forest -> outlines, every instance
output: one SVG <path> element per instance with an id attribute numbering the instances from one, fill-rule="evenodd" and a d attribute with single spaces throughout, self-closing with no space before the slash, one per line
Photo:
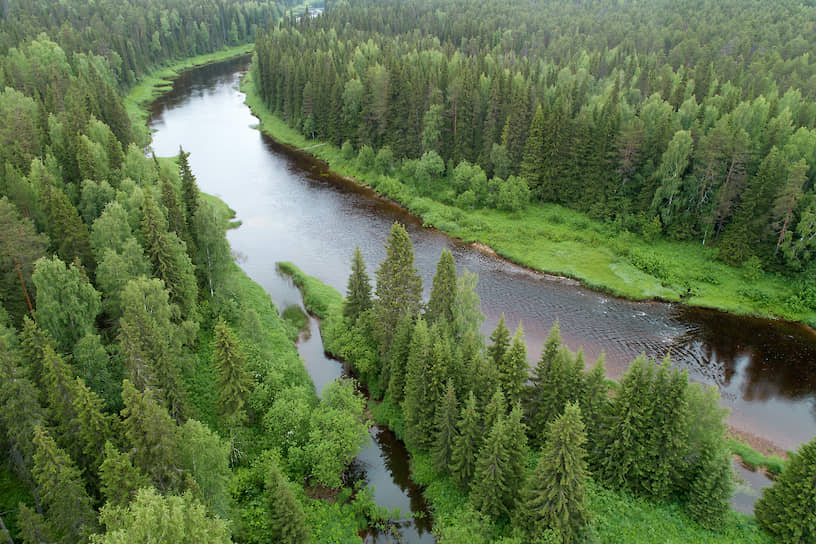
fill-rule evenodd
<path id="1" fill-rule="evenodd" d="M 160 69 L 258 39 L 255 78 L 267 103 L 299 130 L 330 140 L 382 169 L 403 171 L 428 194 L 471 208 L 484 206 L 516 211 L 534 200 L 556 202 L 632 228 L 734 248 L 719 252 L 800 279 L 810 273 L 813 206 L 810 134 L 816 117 L 808 52 L 812 36 L 793 24 L 813 20 L 810 6 L 781 2 L 777 10 L 750 1 L 753 34 L 726 36 L 721 30 L 747 2 L 680 6 L 646 13 L 638 5 L 594 3 L 595 20 L 581 4 L 535 6 L 513 2 L 331 3 L 319 18 L 285 16 L 295 3 L 258 0 L 172 0 L 96 1 L 0 0 L 0 541 L 35 543 L 223 542 L 250 543 L 360 542 L 360 530 L 389 526 L 393 514 L 377 506 L 370 489 L 349 481 L 347 468 L 368 441 L 373 418 L 392 427 L 412 451 L 413 475 L 432 499 L 438 542 L 616 542 L 655 526 L 661 541 L 742 542 L 812 542 L 816 537 L 816 441 L 802 446 L 756 506 L 756 519 L 736 514 L 727 506 L 734 481 L 717 392 L 702 388 L 666 363 L 637 358 L 619 384 L 606 380 L 602 358 L 587 371 L 583 355 L 563 348 L 556 326 L 530 375 L 522 327 L 511 334 L 503 320 L 488 339 L 479 332 L 483 319 L 473 274 L 456 277 L 452 254 L 442 253 L 429 301 L 425 301 L 406 230 L 395 223 L 373 286 L 360 255 L 354 255 L 346 298 L 284 263 L 322 324 L 325 349 L 350 363 L 373 397 L 369 403 L 350 380 L 334 382 L 319 397 L 294 345 L 299 325 L 278 311 L 266 292 L 238 267 L 225 236 L 234 214 L 221 200 L 200 192 L 185 149 L 172 158 L 146 154 L 124 97 L 139 81 Z"/>
<path id="2" fill-rule="evenodd" d="M 421 196 L 467 211 L 498 209 L 519 213 L 532 224 L 537 219 L 529 204 L 556 204 L 578 211 L 617 233 L 631 232 L 649 241 L 666 240 L 694 243 L 712 260 L 743 268 L 747 276 L 777 275 L 799 285 L 796 295 L 772 305 L 776 313 L 798 320 L 816 308 L 812 265 L 816 206 L 813 189 L 816 163 L 813 45 L 814 6 L 787 1 L 768 3 L 737 0 L 722 2 L 496 2 L 370 2 L 363 0 L 335 3 L 323 16 L 309 20 L 288 18 L 278 27 L 258 34 L 252 83 L 267 108 L 304 135 L 339 147 L 346 158 L 356 156 L 365 179 L 382 192 L 420 211 L 429 207 L 410 203 Z M 691 296 L 701 284 L 717 284 L 713 267 L 678 281 L 660 253 L 624 249 L 620 251 L 634 267 Z M 772 289 L 755 291 L 746 285 L 741 296 L 758 308 L 776 296 Z M 452 210 L 441 223 L 447 232 L 479 239 L 479 227 L 454 229 L 457 213 Z"/>

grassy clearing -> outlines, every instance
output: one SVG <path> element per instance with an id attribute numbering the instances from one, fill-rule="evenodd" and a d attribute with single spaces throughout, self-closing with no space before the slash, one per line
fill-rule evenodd
<path id="1" fill-rule="evenodd" d="M 217 62 L 248 54 L 254 49 L 254 42 L 225 49 L 208 54 L 189 58 L 176 62 L 171 61 L 168 65 L 161 67 L 141 77 L 138 83 L 132 87 L 124 100 L 125 107 L 131 122 L 132 130 L 137 143 L 143 146 L 149 143 L 150 137 L 146 122 L 149 114 L 145 107 L 158 97 L 172 88 L 173 82 L 182 70 Z"/>
<path id="2" fill-rule="evenodd" d="M 727 442 L 732 453 L 738 455 L 742 461 L 750 470 L 754 471 L 758 468 L 765 469 L 770 475 L 775 477 L 782 473 L 787 464 L 786 460 L 776 455 L 764 455 L 743 442 L 733 438 L 729 438 Z"/>
<path id="3" fill-rule="evenodd" d="M 769 543 L 773 540 L 761 531 L 752 517 L 732 511 L 720 531 L 708 531 L 690 519 L 679 504 L 659 504 L 633 497 L 626 493 L 609 490 L 593 484 L 590 490 L 590 509 L 593 516 L 592 527 L 599 543 L 636 542 L 646 544 L 685 543 L 735 544 L 742 543 Z M 440 543 L 453 542 L 465 535 L 475 543 L 496 541 L 506 537 L 512 543 L 512 523 L 489 524 L 473 515 L 468 494 L 458 491 L 448 476 L 434 471 L 428 452 L 411 451 L 412 461 L 412 478 L 425 489 L 423 493 L 432 505 L 435 522 L 435 531 L 441 535 Z M 300 289 L 307 309 L 324 318 L 324 346 L 330 345 L 333 339 L 329 337 L 333 328 L 331 320 L 339 319 L 342 295 L 316 278 L 305 274 L 292 263 L 279 263 L 280 269 L 289 275 Z M 404 430 L 404 417 L 400 408 L 390 403 L 387 397 L 383 402 L 370 402 L 370 411 L 375 421 L 388 426 L 402 439 Z M 536 454 L 532 454 L 528 468 L 532 470 L 537 460 Z"/>
<path id="4" fill-rule="evenodd" d="M 553 204 L 531 205 L 518 214 L 490 209 L 465 210 L 440 202 L 446 198 L 442 192 L 433 193 L 402 182 L 393 175 L 387 176 L 362 168 L 356 158 L 346 159 L 337 147 L 326 144 L 307 151 L 328 163 L 333 171 L 368 185 L 384 196 L 399 203 L 422 218 L 425 225 L 436 228 L 465 241 L 485 244 L 501 256 L 530 268 L 577 279 L 589 287 L 623 297 L 636 300 L 659 299 L 726 311 L 735 314 L 779 318 L 816 326 L 816 311 L 799 301 L 799 286 L 787 278 L 757 270 L 730 267 L 716 260 L 717 250 L 692 242 L 650 241 L 641 236 L 589 218 L 582 213 Z M 258 128 L 279 141 L 298 149 L 316 145 L 317 141 L 308 139 L 269 111 L 254 89 L 250 73 L 241 86 L 247 94 L 246 103 L 260 120 Z"/>

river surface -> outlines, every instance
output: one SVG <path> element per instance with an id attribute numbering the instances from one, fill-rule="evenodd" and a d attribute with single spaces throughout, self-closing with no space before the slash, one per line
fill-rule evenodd
<path id="1" fill-rule="evenodd" d="M 404 223 L 414 243 L 415 263 L 423 278 L 426 297 L 442 249 L 451 250 L 460 271 L 466 269 L 479 275 L 478 293 L 487 318 L 483 330 L 489 335 L 503 313 L 511 330 L 523 322 L 531 362 L 537 358 L 550 327 L 558 319 L 563 338 L 572 350 L 582 348 L 590 362 L 604 351 L 610 377 L 618 377 L 640 352 L 661 360 L 668 353 L 676 366 L 687 369 L 692 380 L 717 386 L 731 411 L 730 425 L 790 450 L 816 435 L 816 338 L 803 327 L 656 302 L 631 302 L 589 290 L 570 280 L 531 272 L 421 225 L 415 217 L 369 191 L 328 173 L 323 165 L 295 155 L 254 129 L 257 120 L 245 105 L 237 83 L 247 67 L 246 59 L 201 68 L 181 74 L 172 91 L 153 103 L 153 149 L 161 156 L 177 154 L 180 143 L 191 154 L 190 162 L 202 191 L 221 196 L 244 224 L 227 235 L 243 269 L 268 291 L 279 308 L 301 303 L 298 291 L 276 273 L 275 262 L 290 261 L 344 293 L 354 247 L 360 246 L 371 275 L 385 255 L 384 245 L 392 222 Z"/>

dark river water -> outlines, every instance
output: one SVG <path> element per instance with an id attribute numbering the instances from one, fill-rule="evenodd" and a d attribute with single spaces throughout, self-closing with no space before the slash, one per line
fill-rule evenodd
<path id="1" fill-rule="evenodd" d="M 427 294 L 442 249 L 452 250 L 459 270 L 466 269 L 479 275 L 478 291 L 487 318 L 483 330 L 489 334 L 503 312 L 511 329 L 523 322 L 530 359 L 535 361 L 550 328 L 558 318 L 563 338 L 572 350 L 582 347 L 589 361 L 604 351 L 610 376 L 617 378 L 640 352 L 659 359 L 670 353 L 675 366 L 687 369 L 692 380 L 717 386 L 730 413 L 731 426 L 768 440 L 785 449 L 792 449 L 816 435 L 816 337 L 802 327 L 655 302 L 630 302 L 592 291 L 573 281 L 530 272 L 421 225 L 418 219 L 366 190 L 327 173 L 323 166 L 292 154 L 253 128 L 258 122 L 245 105 L 237 84 L 247 65 L 246 59 L 197 69 L 181 75 L 172 91 L 153 104 L 153 149 L 161 156 L 177 154 L 180 143 L 191 154 L 190 162 L 202 191 L 221 196 L 236 212 L 243 226 L 229 232 L 229 240 L 242 266 L 253 279 L 266 288 L 279 308 L 300 303 L 300 294 L 275 271 L 276 261 L 293 261 L 303 270 L 344 292 L 354 247 L 359 244 L 371 274 L 385 255 L 384 244 L 393 221 L 404 223 L 411 237 Z"/>

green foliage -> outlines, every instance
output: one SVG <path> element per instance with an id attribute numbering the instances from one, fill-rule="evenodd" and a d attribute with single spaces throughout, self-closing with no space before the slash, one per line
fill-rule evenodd
<path id="1" fill-rule="evenodd" d="M 295 498 L 289 484 L 276 466 L 270 472 L 267 477 L 266 490 L 268 497 L 270 516 L 270 524 L 269 537 L 275 542 L 279 542 L 283 544 L 307 544 L 310 540 L 310 530 L 306 523 L 305 515 L 301 506 Z"/>
<path id="2" fill-rule="evenodd" d="M 153 488 L 148 487 L 138 491 L 135 498 L 126 506 L 105 505 L 100 514 L 100 522 L 106 527 L 106 533 L 91 536 L 91 542 L 95 544 L 132 544 L 151 541 L 157 539 L 187 544 L 206 542 L 225 544 L 232 542 L 227 524 L 224 520 L 208 515 L 206 508 L 189 493 L 179 496 L 173 495 L 163 496 Z"/>
<path id="3" fill-rule="evenodd" d="M 343 314 L 352 324 L 357 320 L 358 316 L 372 307 L 370 282 L 367 274 L 364 260 L 358 246 L 356 246 L 352 259 L 352 271 L 348 281 L 347 291 L 343 306 Z"/>
<path id="4" fill-rule="evenodd" d="M 31 219 L 23 217 L 9 199 L 4 196 L 0 199 L 0 302 L 15 320 L 20 320 L 29 310 L 26 297 L 34 297 L 34 286 L 32 279 L 35 261 L 42 257 L 48 244 L 47 237 L 43 234 L 38 234 Z M 22 276 L 22 284 L 19 277 Z"/>
<path id="5" fill-rule="evenodd" d="M 193 419 L 189 419 L 178 430 L 178 440 L 180 464 L 187 472 L 194 483 L 198 497 L 208 509 L 224 519 L 228 519 L 229 509 L 228 483 L 230 478 L 229 461 L 230 445 L 222 439 L 205 425 Z"/>
<path id="6" fill-rule="evenodd" d="M 453 256 L 449 250 L 443 250 L 435 274 L 426 313 L 427 318 L 430 323 L 440 320 L 444 323 L 452 323 L 454 316 L 454 307 L 457 287 L 456 284 L 456 274 Z"/>
<path id="7" fill-rule="evenodd" d="M 454 481 L 462 490 L 467 490 L 473 479 L 476 466 L 476 456 L 481 447 L 483 435 L 483 429 L 477 408 L 476 396 L 470 391 L 462 409 L 457 425 L 458 432 L 455 437 L 451 458 L 450 470 Z"/>
<path id="8" fill-rule="evenodd" d="M 568 404 L 562 414 L 548 425 L 543 449 L 534 473 L 528 483 L 525 491 L 526 501 L 522 509 L 522 516 L 525 520 L 525 525 L 532 538 L 542 537 L 547 530 L 554 530 L 559 536 L 561 542 L 568 543 L 579 542 L 583 527 L 589 522 L 589 515 L 586 502 L 586 487 L 588 475 L 584 446 L 586 438 L 580 410 L 576 404 Z"/>
<path id="9" fill-rule="evenodd" d="M 812 508 L 816 500 L 816 440 L 812 440 L 802 446 L 792 455 L 788 465 L 774 484 L 770 487 L 765 489 L 762 496 L 755 506 L 756 517 L 760 526 L 782 543 L 811 542 L 816 538 L 816 509 Z"/>
<path id="10" fill-rule="evenodd" d="M 512 499 L 516 490 L 510 487 L 508 444 L 504 441 L 506 436 L 504 414 L 493 424 L 479 451 L 476 461 L 473 481 L 471 485 L 471 499 L 475 508 L 490 518 L 495 519 L 510 512 L 512 504 Z"/>
<path id="11" fill-rule="evenodd" d="M 244 411 L 251 385 L 250 377 L 247 372 L 245 358 L 238 341 L 234 334 L 222 319 L 217 322 L 214 333 L 214 357 L 219 373 L 216 385 L 219 397 L 219 412 L 225 420 L 234 424 L 240 422 L 246 415 Z"/>
<path id="12" fill-rule="evenodd" d="M 440 472 L 446 472 L 451 461 L 454 445 L 458 437 L 456 427 L 458 411 L 456 395 L 452 380 L 449 379 L 448 382 L 445 396 L 437 407 L 435 421 L 436 434 L 432 454 L 435 469 Z"/>

